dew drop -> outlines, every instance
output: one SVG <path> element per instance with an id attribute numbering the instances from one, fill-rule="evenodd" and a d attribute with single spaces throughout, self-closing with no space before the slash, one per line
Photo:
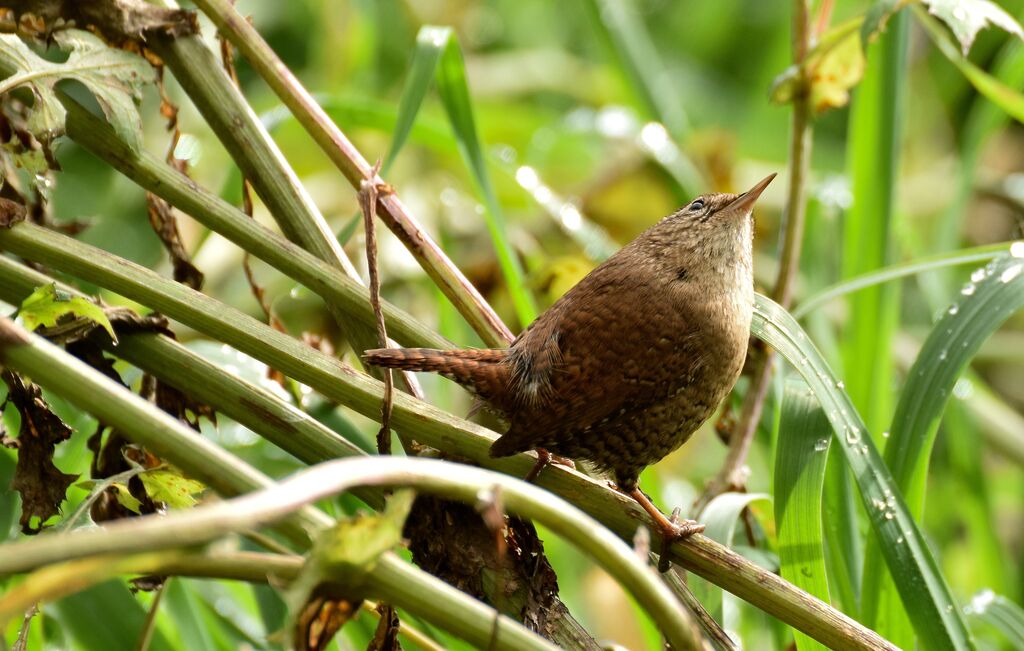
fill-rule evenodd
<path id="1" fill-rule="evenodd" d="M 948 351 L 944 348 L 940 353 L 938 358 L 941 362 L 946 360 L 948 355 Z"/>
<path id="2" fill-rule="evenodd" d="M 840 380 L 836 382 L 836 388 L 840 389 L 841 390 L 845 388 L 845 386 L 844 381 Z"/>
<path id="3" fill-rule="evenodd" d="M 958 305 L 954 303 L 949 307 L 947 311 L 949 315 L 956 315 L 959 311 L 959 307 Z"/>
<path id="4" fill-rule="evenodd" d="M 888 438 L 890 437 L 890 432 L 888 431 L 883 431 L 882 433 L 882 437 L 887 439 Z"/>
<path id="5" fill-rule="evenodd" d="M 1012 257 L 1020 258 L 1024 258 L 1024 241 L 1017 241 L 1012 244 L 1009 251 Z"/>
<path id="6" fill-rule="evenodd" d="M 829 440 L 825 438 L 821 438 L 816 442 L 814 447 L 815 451 L 820 452 L 827 450 L 829 446 Z"/>
<path id="7" fill-rule="evenodd" d="M 971 275 L 970 280 L 975 283 L 980 282 L 986 278 L 987 274 L 985 268 L 979 268 L 974 271 Z"/>
<path id="8" fill-rule="evenodd" d="M 1020 264 L 1016 264 L 1008 268 L 1000 275 L 1000 282 L 1005 284 L 1010 282 L 1021 274 L 1024 269 L 1024 265 Z"/>
<path id="9" fill-rule="evenodd" d="M 961 294 L 967 296 L 973 295 L 976 291 L 976 287 L 974 283 L 969 283 L 961 289 Z"/>

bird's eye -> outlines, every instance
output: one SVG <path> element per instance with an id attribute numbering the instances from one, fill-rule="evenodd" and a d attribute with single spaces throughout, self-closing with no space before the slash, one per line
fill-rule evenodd
<path id="1" fill-rule="evenodd" d="M 698 211 L 704 208 L 705 203 L 703 199 L 696 199 L 690 204 L 688 209 L 691 211 Z"/>

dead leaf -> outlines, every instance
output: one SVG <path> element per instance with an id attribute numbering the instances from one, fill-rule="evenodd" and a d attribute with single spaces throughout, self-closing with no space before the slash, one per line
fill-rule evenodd
<path id="1" fill-rule="evenodd" d="M 201 288 L 204 278 L 202 272 L 192 263 L 191 258 L 183 243 L 174 213 L 170 205 L 162 199 L 151 193 L 147 192 L 146 197 L 149 220 L 152 227 L 168 252 L 173 266 L 173 276 L 176 281 L 197 290 Z"/>
<path id="2" fill-rule="evenodd" d="M 20 22 L 23 14 L 30 14 L 40 19 L 48 29 L 53 29 L 59 18 L 68 23 L 75 23 L 78 27 L 95 29 L 113 42 L 144 40 L 147 32 L 159 32 L 178 37 L 198 33 L 198 22 L 195 12 L 178 9 L 161 8 L 140 0 L 9 0 L 3 4 L 12 9 Z"/>
<path id="3" fill-rule="evenodd" d="M 79 477 L 61 472 L 53 463 L 54 447 L 71 436 L 73 430 L 58 417 L 43 398 L 39 386 L 27 384 L 17 374 L 5 369 L 0 375 L 8 387 L 8 399 L 18 411 L 21 418 L 21 426 L 17 440 L 5 438 L 4 444 L 9 447 L 17 447 L 18 458 L 12 487 L 22 495 L 22 510 L 20 522 L 24 534 L 35 534 L 41 531 L 46 520 L 59 513 L 61 502 L 65 499 L 67 487 Z M 32 518 L 38 518 L 38 526 L 32 526 Z"/>
<path id="4" fill-rule="evenodd" d="M 378 604 L 376 610 L 381 615 L 373 638 L 367 647 L 367 651 L 402 651 L 402 647 L 398 639 L 400 623 L 396 609 L 392 605 Z"/>

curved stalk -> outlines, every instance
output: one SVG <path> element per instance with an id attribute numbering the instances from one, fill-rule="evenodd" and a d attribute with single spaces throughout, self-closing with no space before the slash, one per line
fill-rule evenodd
<path id="1" fill-rule="evenodd" d="M 128 554 L 178 548 L 206 543 L 229 533 L 237 533 L 269 525 L 321 500 L 360 486 L 408 487 L 475 504 L 483 492 L 501 496 L 502 503 L 511 511 L 537 521 L 586 552 L 627 589 L 657 624 L 674 649 L 701 648 L 701 639 L 695 623 L 656 573 L 613 533 L 569 503 L 531 484 L 491 471 L 439 460 L 387 457 L 333 460 L 300 472 L 272 486 L 236 498 L 163 515 L 116 521 L 100 528 L 54 535 L 0 546 L 0 575 L 26 571 L 52 563 L 102 554 Z M 7 347 L 3 355 L 17 366 L 25 350 L 50 346 L 37 337 L 36 341 Z M 109 395 L 112 408 L 137 397 L 122 389 Z M 0 321 L 0 330 L 8 330 L 8 337 L 28 337 L 27 333 L 10 333 L 14 323 Z"/>
<path id="2" fill-rule="evenodd" d="M 231 43 L 238 49 L 355 189 L 365 180 L 381 181 L 373 172 L 372 167 L 278 57 L 250 23 L 227 0 L 200 0 L 196 3 Z M 394 193 L 384 193 L 379 198 L 379 215 L 387 226 L 402 242 L 444 294 L 489 346 L 505 346 L 513 340 L 513 335 L 487 302 L 433 240 Z"/>
<path id="3" fill-rule="evenodd" d="M 230 496 L 273 487 L 272 480 L 117 383 L 38 336 L 31 335 L 5 317 L 0 317 L 0 362 L 31 377 L 35 381 L 101 420 L 222 494 Z M 495 611 L 447 584 L 399 559 L 394 553 L 387 552 L 368 571 L 368 582 L 377 588 L 381 599 L 429 619 L 458 636 L 480 646 L 490 644 L 495 621 Z M 332 525 L 334 521 L 318 510 L 304 504 L 276 511 L 273 522 L 287 517 L 284 529 L 298 545 L 306 535 Z M 45 563 L 102 553 L 106 528 L 45 537 L 52 540 L 64 535 L 73 536 L 75 541 L 41 553 L 54 555 Z M 496 646 L 507 650 L 556 648 L 506 616 L 499 616 Z M 167 530 L 168 539 L 160 541 L 162 534 L 147 538 L 146 546 L 133 549 L 151 551 L 202 542 L 212 537 L 196 537 L 199 532 Z M 43 563 L 0 565 L 0 574 L 25 571 Z M 13 544 L 38 550 L 40 538 Z M 259 519 L 236 530 L 257 527 Z M 120 520 L 114 531 L 131 524 Z M 192 510 L 166 516 L 179 518 Z M 206 527 L 214 526 L 216 521 L 206 521 Z"/>

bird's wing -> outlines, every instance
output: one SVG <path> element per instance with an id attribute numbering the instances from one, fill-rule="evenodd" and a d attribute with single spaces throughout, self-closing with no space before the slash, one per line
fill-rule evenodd
<path id="1" fill-rule="evenodd" d="M 494 451 L 498 454 L 530 449 L 553 437 L 562 438 L 618 415 L 622 410 L 640 409 L 663 400 L 684 385 L 705 356 L 700 347 L 699 319 L 666 306 L 680 303 L 674 293 L 687 288 L 653 284 L 639 273 L 624 273 L 619 271 L 588 278 L 563 299 L 568 309 L 559 310 L 557 305 L 540 317 L 513 347 L 513 376 L 521 404 L 510 412 L 511 428 Z"/>

